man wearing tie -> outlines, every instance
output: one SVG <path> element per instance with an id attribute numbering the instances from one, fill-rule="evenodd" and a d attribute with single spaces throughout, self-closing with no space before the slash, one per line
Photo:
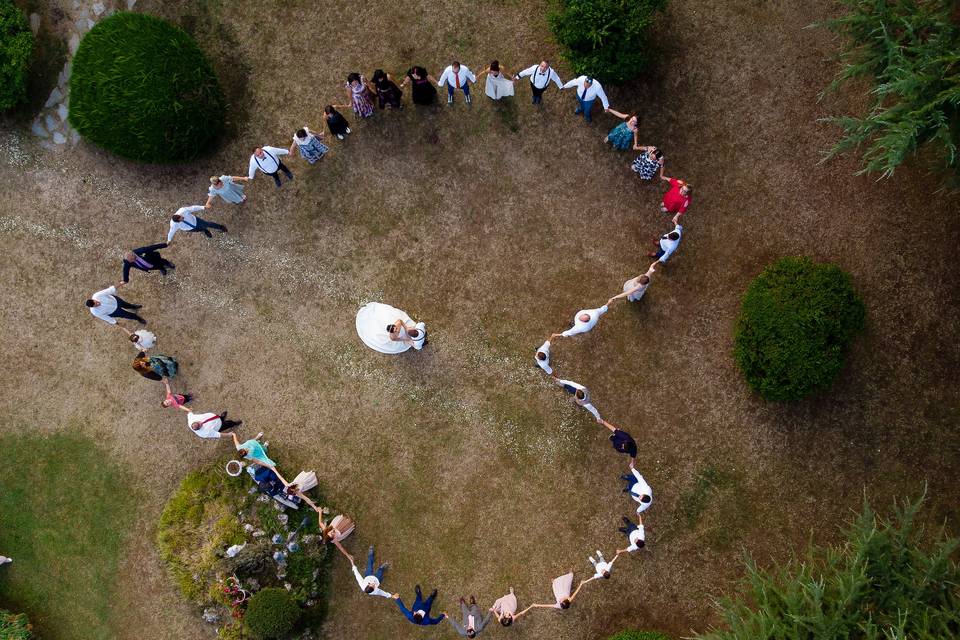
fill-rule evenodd
<path id="1" fill-rule="evenodd" d="M 551 81 L 555 83 L 558 89 L 562 89 L 563 85 L 559 75 L 550 66 L 546 60 L 538 64 L 531 66 L 519 72 L 516 77 L 530 77 L 532 96 L 532 103 L 536 105 L 542 105 L 542 96 Z"/>
<path id="2" fill-rule="evenodd" d="M 438 81 L 438 85 L 442 87 L 446 84 L 448 96 L 448 105 L 453 103 L 453 97 L 456 90 L 460 90 L 464 93 L 465 99 L 468 104 L 472 103 L 472 99 L 469 88 L 469 84 L 476 81 L 476 76 L 466 66 L 462 66 L 458 61 L 453 61 L 443 72 Z"/>
<path id="3" fill-rule="evenodd" d="M 123 260 L 122 283 L 129 283 L 129 274 L 131 269 L 137 269 L 146 272 L 154 270 L 159 270 L 165 276 L 167 269 L 173 269 L 174 265 L 170 262 L 161 256 L 159 250 L 167 247 L 166 242 L 133 249 L 125 255 Z"/>
<path id="4" fill-rule="evenodd" d="M 583 75 L 569 81 L 563 85 L 563 89 L 571 88 L 575 87 L 578 101 L 578 107 L 575 111 L 575 116 L 582 113 L 586 122 L 592 122 L 591 111 L 595 100 L 599 98 L 603 106 L 605 112 L 609 111 L 609 101 L 600 83 L 588 76 Z"/>

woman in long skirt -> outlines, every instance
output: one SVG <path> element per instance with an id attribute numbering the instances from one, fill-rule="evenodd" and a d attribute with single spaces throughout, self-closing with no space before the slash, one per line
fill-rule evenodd
<path id="1" fill-rule="evenodd" d="M 341 140 L 343 140 L 345 135 L 352 133 L 349 123 L 337 109 L 334 105 L 327 105 L 324 110 L 324 118 L 331 133 Z"/>
<path id="2" fill-rule="evenodd" d="M 482 76 L 486 75 L 485 92 L 487 96 L 493 100 L 497 100 L 514 95 L 514 83 L 515 77 L 502 68 L 497 60 L 493 60 L 490 64 L 487 69 L 477 74 L 477 82 Z"/>
<path id="3" fill-rule="evenodd" d="M 289 151 L 292 155 L 294 150 L 298 149 L 301 157 L 312 165 L 322 159 L 330 149 L 320 141 L 319 137 L 323 135 L 322 133 L 315 133 L 305 126 L 296 131 Z"/>
<path id="4" fill-rule="evenodd" d="M 357 73 L 350 73 L 347 77 L 347 81 L 345 86 L 347 93 L 351 100 L 351 105 L 353 110 L 356 115 L 362 118 L 366 118 L 372 116 L 374 112 L 374 107 L 370 91 L 363 76 Z"/>
<path id="5" fill-rule="evenodd" d="M 378 104 L 380 108 L 402 109 L 402 92 L 392 76 L 380 69 L 376 69 L 372 77 L 371 87 L 378 100 Z"/>
<path id="6" fill-rule="evenodd" d="M 216 176 L 210 176 L 210 186 L 208 190 L 208 196 L 207 205 L 211 205 L 216 196 L 220 196 L 224 201 L 236 204 L 242 204 L 246 201 L 247 197 L 244 193 L 244 187 L 242 183 L 246 182 L 250 179 L 245 176 L 236 176 L 222 175 L 218 177 Z"/>

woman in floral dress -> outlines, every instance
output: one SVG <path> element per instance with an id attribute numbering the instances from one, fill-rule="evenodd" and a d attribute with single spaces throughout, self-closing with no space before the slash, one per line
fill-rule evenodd
<path id="1" fill-rule="evenodd" d="M 351 100 L 351 105 L 354 113 L 360 117 L 365 118 L 372 116 L 374 112 L 374 106 L 371 94 L 366 82 L 363 76 L 357 73 L 350 73 L 347 77 L 347 81 L 345 87 Z"/>
<path id="2" fill-rule="evenodd" d="M 330 149 L 318 139 L 324 134 L 311 131 L 308 127 L 304 126 L 295 133 L 290 149 L 292 155 L 295 149 L 299 149 L 300 156 L 309 163 L 313 164 L 322 159 Z"/>
<path id="3" fill-rule="evenodd" d="M 662 152 L 655 146 L 641 146 L 635 148 L 641 152 L 641 155 L 634 160 L 632 164 L 632 169 L 642 180 L 652 180 L 658 171 L 662 178 L 664 166 L 664 157 Z"/>

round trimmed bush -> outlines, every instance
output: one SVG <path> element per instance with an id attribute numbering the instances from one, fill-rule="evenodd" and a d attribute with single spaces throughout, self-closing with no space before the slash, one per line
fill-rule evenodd
<path id="1" fill-rule="evenodd" d="M 282 637 L 291 631 L 296 624 L 301 614 L 300 609 L 295 599 L 285 589 L 277 588 L 265 588 L 255 594 L 250 600 L 244 619 L 247 629 L 255 638 L 263 640 L 270 640 Z"/>
<path id="2" fill-rule="evenodd" d="M 658 632 L 628 630 L 624 630 L 609 637 L 608 640 L 671 640 L 671 638 L 665 634 Z"/>
<path id="3" fill-rule="evenodd" d="M 649 31 L 656 18 L 666 7 L 667 0 L 559 0 L 559 10 L 550 15 L 549 21 L 554 36 L 576 75 L 584 74 L 598 79 L 602 82 L 620 83 L 633 79 L 642 72 L 652 57 L 653 48 L 650 42 Z"/>
<path id="4" fill-rule="evenodd" d="M 28 68 L 33 49 L 34 39 L 27 17 L 11 0 L 0 0 L 0 110 L 7 110 L 21 103 L 26 97 L 27 78 Z"/>
<path id="5" fill-rule="evenodd" d="M 767 267 L 750 285 L 744 297 L 736 330 L 734 356 L 749 385 L 766 400 L 779 401 L 797 400 L 830 386 L 842 367 L 846 352 L 852 340 L 864 328 L 865 316 L 864 305 L 853 289 L 849 276 L 834 264 L 816 264 L 808 257 L 784 257 Z"/>
<path id="6" fill-rule="evenodd" d="M 193 159 L 209 148 L 223 130 L 225 111 L 224 98 L 212 67 L 193 39 L 180 28 L 160 18 L 131 12 L 119 12 L 97 24 L 83 39 L 74 58 L 70 83 L 69 123 L 85 138 L 100 147 L 125 157 L 144 162 L 180 162 Z"/>

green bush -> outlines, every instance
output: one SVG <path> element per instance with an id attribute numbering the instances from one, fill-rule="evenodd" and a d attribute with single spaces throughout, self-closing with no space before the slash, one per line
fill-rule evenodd
<path id="1" fill-rule="evenodd" d="M 247 628 L 254 637 L 260 640 L 269 640 L 282 637 L 293 629 L 300 616 L 300 609 L 295 599 L 286 590 L 279 588 L 266 588 L 256 593 L 250 600 L 244 620 Z"/>
<path id="2" fill-rule="evenodd" d="M 783 401 L 796 400 L 828 387 L 841 370 L 849 343 L 864 327 L 865 310 L 862 302 L 853 290 L 849 276 L 835 265 L 817 264 L 805 257 L 785 257 L 768 266 L 750 285 L 744 297 L 736 330 L 734 356 L 749 385 L 766 400 Z"/>
<path id="3" fill-rule="evenodd" d="M 872 84 L 870 109 L 864 117 L 849 116 L 826 119 L 843 131 L 844 137 L 830 150 L 828 157 L 849 151 L 863 151 L 861 173 L 878 172 L 885 177 L 922 146 L 929 146 L 947 167 L 960 170 L 960 75 L 960 27 L 955 0 L 839 0 L 848 10 L 844 15 L 819 24 L 844 38 L 845 48 L 838 57 L 842 67 L 826 92 L 838 89 L 849 81 L 863 78 Z M 857 82 L 857 94 L 864 93 Z"/>
<path id="4" fill-rule="evenodd" d="M 0 610 L 0 640 L 29 640 L 33 637 L 32 628 L 25 614 L 14 614 L 4 610 Z"/>
<path id="5" fill-rule="evenodd" d="M 225 109 L 223 96 L 212 67 L 193 39 L 183 30 L 164 20 L 148 15 L 120 11 L 97 24 L 83 39 L 73 61 L 70 83 L 70 124 L 85 138 L 104 149 L 135 160 L 147 162 L 177 162 L 191 160 L 207 150 L 223 130 Z"/>
<path id="6" fill-rule="evenodd" d="M 560 0 L 559 10 L 550 15 L 549 20 L 552 31 L 566 58 L 577 75 L 588 75 L 596 78 L 602 82 L 621 83 L 634 78 L 642 71 L 651 59 L 651 45 L 648 32 L 657 14 L 664 10 L 668 0 Z"/>
<path id="7" fill-rule="evenodd" d="M 26 97 L 28 67 L 33 51 L 34 38 L 25 14 L 10 0 L 0 0 L 0 110 L 7 110 L 21 103 Z"/>
<path id="8" fill-rule="evenodd" d="M 659 632 L 624 630 L 609 637 L 608 640 L 671 640 L 670 637 L 665 634 Z"/>
<path id="9" fill-rule="evenodd" d="M 742 594 L 717 603 L 726 628 L 699 635 L 702 640 L 753 640 L 760 638 L 784 640 L 833 639 L 876 640 L 940 640 L 960 637 L 960 608 L 958 604 L 960 576 L 956 555 L 960 540 L 946 538 L 943 534 L 927 537 L 916 519 L 922 500 L 896 509 L 892 519 L 883 519 L 875 515 L 867 504 L 846 532 L 846 541 L 838 546 L 822 548 L 811 546 L 805 559 L 762 570 L 749 558 Z"/>

